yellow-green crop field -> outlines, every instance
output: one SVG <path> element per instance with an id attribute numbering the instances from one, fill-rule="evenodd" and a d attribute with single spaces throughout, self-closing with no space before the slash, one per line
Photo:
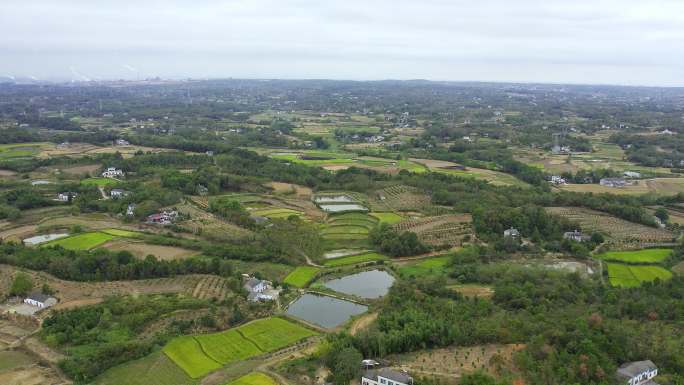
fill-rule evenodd
<path id="1" fill-rule="evenodd" d="M 293 271 L 284 279 L 284 283 L 300 288 L 304 287 L 317 275 L 321 268 L 310 266 L 299 266 Z"/>
<path id="2" fill-rule="evenodd" d="M 306 338 L 318 334 L 312 330 L 281 318 L 273 317 L 254 321 L 244 325 L 223 332 L 203 335 L 178 337 L 169 342 L 162 351 L 192 378 L 199 378 L 229 363 L 249 358 L 280 349 Z"/>

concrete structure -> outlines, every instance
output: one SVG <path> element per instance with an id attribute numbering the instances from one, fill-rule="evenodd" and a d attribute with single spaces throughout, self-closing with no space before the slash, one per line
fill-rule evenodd
<path id="1" fill-rule="evenodd" d="M 560 176 L 556 175 L 552 175 L 554 176 L 551 176 L 551 183 L 558 185 L 565 184 L 566 184 L 566 180 Z"/>
<path id="2" fill-rule="evenodd" d="M 617 370 L 616 375 L 619 384 L 626 385 L 658 385 L 653 379 L 658 375 L 658 370 L 655 364 L 649 360 L 640 361 L 623 364 Z"/>
<path id="3" fill-rule="evenodd" d="M 623 174 L 624 177 L 629 178 L 640 178 L 641 176 L 642 175 L 638 172 L 630 171 L 625 171 Z"/>
<path id="4" fill-rule="evenodd" d="M 361 385 L 413 385 L 413 378 L 406 373 L 386 368 L 375 370 L 369 370 L 364 373 L 361 379 Z"/>
<path id="5" fill-rule="evenodd" d="M 118 139 L 115 141 L 115 145 L 120 146 L 127 146 L 131 143 L 123 139 Z"/>
<path id="6" fill-rule="evenodd" d="M 58 300 L 53 297 L 40 293 L 31 293 L 28 297 L 24 299 L 24 303 L 33 306 L 40 308 L 46 308 L 55 305 Z"/>

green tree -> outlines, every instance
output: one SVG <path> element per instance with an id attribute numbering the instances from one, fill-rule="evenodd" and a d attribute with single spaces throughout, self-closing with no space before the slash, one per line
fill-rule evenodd
<path id="1" fill-rule="evenodd" d="M 10 295 L 20 296 L 24 296 L 30 292 L 33 288 L 33 283 L 30 277 L 27 274 L 19 272 L 15 277 L 10 290 Z"/>

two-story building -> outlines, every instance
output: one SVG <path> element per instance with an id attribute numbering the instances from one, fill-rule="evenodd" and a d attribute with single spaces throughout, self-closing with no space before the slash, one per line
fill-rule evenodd
<path id="1" fill-rule="evenodd" d="M 114 168 L 115 167 L 109 167 L 103 172 L 101 173 L 102 177 L 109 178 L 114 178 L 123 176 L 124 174 L 122 170 Z"/>

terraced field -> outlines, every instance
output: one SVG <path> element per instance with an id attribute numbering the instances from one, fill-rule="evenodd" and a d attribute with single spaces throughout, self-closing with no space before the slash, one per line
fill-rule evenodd
<path id="1" fill-rule="evenodd" d="M 379 220 L 374 217 L 364 213 L 347 213 L 343 214 L 337 214 L 329 216 L 328 220 L 321 230 L 321 235 L 328 245 L 326 249 L 334 249 L 346 247 L 365 247 L 367 244 L 368 234 L 370 230 L 378 224 Z"/>
<path id="2" fill-rule="evenodd" d="M 255 372 L 239 378 L 227 384 L 228 385 L 278 385 L 278 383 L 273 379 L 265 374 L 259 372 Z"/>
<path id="3" fill-rule="evenodd" d="M 376 191 L 378 202 L 373 207 L 379 211 L 382 211 L 384 206 L 386 211 L 422 211 L 431 205 L 431 200 L 430 196 L 416 188 L 402 185 L 396 185 Z"/>
<path id="4" fill-rule="evenodd" d="M 331 259 L 328 259 L 324 264 L 325 267 L 336 267 L 355 264 L 365 263 L 369 262 L 378 261 L 389 260 L 389 257 L 378 253 L 372 252 L 360 254 Z"/>
<path id="5" fill-rule="evenodd" d="M 280 349 L 303 339 L 316 335 L 316 332 L 281 318 L 272 317 L 254 321 L 236 328 L 219 333 L 195 336 L 184 336 L 173 339 L 164 347 L 163 352 L 192 378 L 199 378 L 229 363 L 253 357 Z"/>
<path id="6" fill-rule="evenodd" d="M 258 209 L 249 211 L 251 215 L 260 216 L 273 219 L 277 218 L 278 219 L 285 219 L 293 215 L 296 216 L 301 216 L 304 214 L 303 212 L 286 208 L 266 208 L 262 209 Z"/>
<path id="7" fill-rule="evenodd" d="M 602 212 L 584 208 L 572 207 L 547 207 L 546 210 L 550 213 L 561 216 L 579 224 L 582 230 L 586 232 L 600 232 L 606 235 L 606 242 L 612 249 L 621 250 L 627 250 L 640 249 L 662 245 L 668 245 L 674 241 L 675 235 L 671 232 L 665 229 L 655 228 L 627 221 Z"/>
<path id="8" fill-rule="evenodd" d="M 467 236 L 473 236 L 472 221 L 470 214 L 460 214 L 456 215 L 446 215 L 427 217 L 406 219 L 394 225 L 395 229 L 402 231 L 410 231 L 416 233 L 421 241 L 429 245 L 438 246 L 444 245 L 455 246 L 460 245 L 462 240 Z"/>
<path id="9" fill-rule="evenodd" d="M 189 376 L 169 358 L 159 350 L 138 360 L 128 362 L 105 371 L 102 375 L 98 376 L 93 383 L 95 385 L 148 385 L 152 384 L 159 385 L 195 385 L 201 382 L 197 379 L 193 379 Z"/>

